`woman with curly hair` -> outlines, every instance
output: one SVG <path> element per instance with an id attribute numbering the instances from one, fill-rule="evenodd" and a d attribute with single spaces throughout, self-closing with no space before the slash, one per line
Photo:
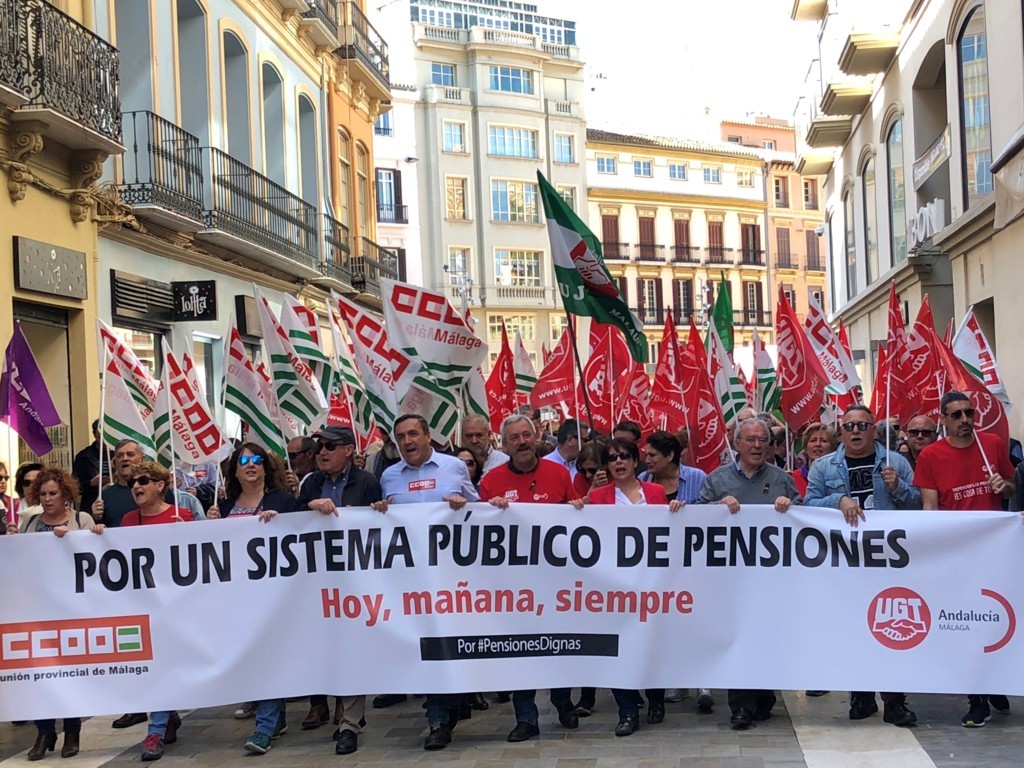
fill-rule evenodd
<path id="1" fill-rule="evenodd" d="M 40 508 L 38 512 L 23 517 L 20 525 L 8 524 L 8 533 L 25 533 L 50 532 L 62 539 L 69 531 L 82 530 L 91 530 L 96 533 L 102 533 L 105 526 L 96 524 L 88 513 L 75 511 L 73 504 L 79 493 L 78 483 L 72 474 L 57 466 L 39 470 L 32 481 L 24 490 L 24 499 L 27 505 Z M 43 759 L 48 751 L 54 751 L 57 739 L 55 719 L 36 720 L 37 740 L 27 755 L 28 760 L 35 761 Z M 67 758 L 77 755 L 80 747 L 81 717 L 64 718 L 64 740 L 60 756 Z"/>
<path id="2" fill-rule="evenodd" d="M 288 490 L 285 478 L 285 468 L 281 459 L 256 443 L 244 442 L 235 450 L 228 465 L 225 480 L 225 498 L 207 512 L 210 519 L 258 515 L 264 522 L 277 513 L 294 511 L 297 507 L 297 501 Z"/>

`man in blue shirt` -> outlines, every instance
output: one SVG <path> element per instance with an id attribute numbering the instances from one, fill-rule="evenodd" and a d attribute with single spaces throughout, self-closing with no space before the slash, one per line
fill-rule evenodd
<path id="1" fill-rule="evenodd" d="M 384 471 L 380 479 L 384 499 L 371 505 L 376 511 L 385 512 L 390 504 L 446 501 L 454 512 L 472 501 L 479 501 L 479 496 L 472 483 L 466 464 L 456 457 L 438 453 L 431 446 L 429 424 L 421 415 L 406 414 L 399 417 L 394 424 L 394 441 L 400 452 L 401 460 Z M 460 697 L 456 695 L 427 694 L 424 706 L 430 730 L 423 747 L 429 751 L 444 749 L 451 741 L 451 729 L 457 718 L 452 712 L 457 708 Z"/>

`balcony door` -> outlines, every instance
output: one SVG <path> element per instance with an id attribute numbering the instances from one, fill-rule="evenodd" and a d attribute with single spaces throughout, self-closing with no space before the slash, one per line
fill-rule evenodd
<path id="1" fill-rule="evenodd" d="M 638 244 L 639 253 L 637 254 L 640 259 L 654 259 L 656 255 L 655 238 L 655 221 L 653 217 L 645 216 L 638 217 L 638 231 L 639 235 Z"/>
<path id="2" fill-rule="evenodd" d="M 602 245 L 605 258 L 621 258 L 622 254 L 620 249 L 619 236 L 619 223 L 618 216 L 614 215 L 602 215 Z"/>

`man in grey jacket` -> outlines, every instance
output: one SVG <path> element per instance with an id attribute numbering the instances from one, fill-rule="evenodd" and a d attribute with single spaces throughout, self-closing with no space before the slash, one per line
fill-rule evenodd
<path id="1" fill-rule="evenodd" d="M 913 471 L 904 457 L 875 440 L 876 427 L 873 414 L 865 405 L 856 404 L 848 407 L 843 414 L 840 433 L 841 443 L 835 452 L 822 457 L 813 463 L 809 472 L 805 505 L 838 508 L 852 527 L 865 518 L 865 509 L 921 509 L 921 493 L 913 484 Z M 907 707 L 904 693 L 883 692 L 884 721 L 905 728 L 916 723 L 916 715 Z M 855 720 L 867 718 L 879 711 L 873 692 L 852 692 L 850 700 L 849 718 Z"/>

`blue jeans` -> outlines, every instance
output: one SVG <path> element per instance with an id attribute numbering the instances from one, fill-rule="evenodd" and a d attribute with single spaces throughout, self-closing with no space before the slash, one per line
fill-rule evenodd
<path id="1" fill-rule="evenodd" d="M 285 708 L 285 703 L 284 699 L 275 699 L 271 700 L 262 700 L 257 702 L 255 717 L 256 724 L 255 731 L 268 737 L 272 737 L 278 725 L 279 720 L 284 716 Z"/>
<path id="2" fill-rule="evenodd" d="M 157 735 L 162 739 L 164 738 L 168 723 L 174 711 L 162 711 L 160 712 L 153 712 L 149 714 L 148 735 Z"/>
<path id="3" fill-rule="evenodd" d="M 425 710 L 429 726 L 448 723 L 450 718 L 453 707 L 457 707 L 462 695 L 454 694 L 427 694 L 423 706 Z"/>
<path id="4" fill-rule="evenodd" d="M 534 690 L 513 691 L 512 698 L 515 717 L 517 723 L 523 722 L 537 727 L 539 718 L 539 712 L 535 701 L 536 691 Z"/>

